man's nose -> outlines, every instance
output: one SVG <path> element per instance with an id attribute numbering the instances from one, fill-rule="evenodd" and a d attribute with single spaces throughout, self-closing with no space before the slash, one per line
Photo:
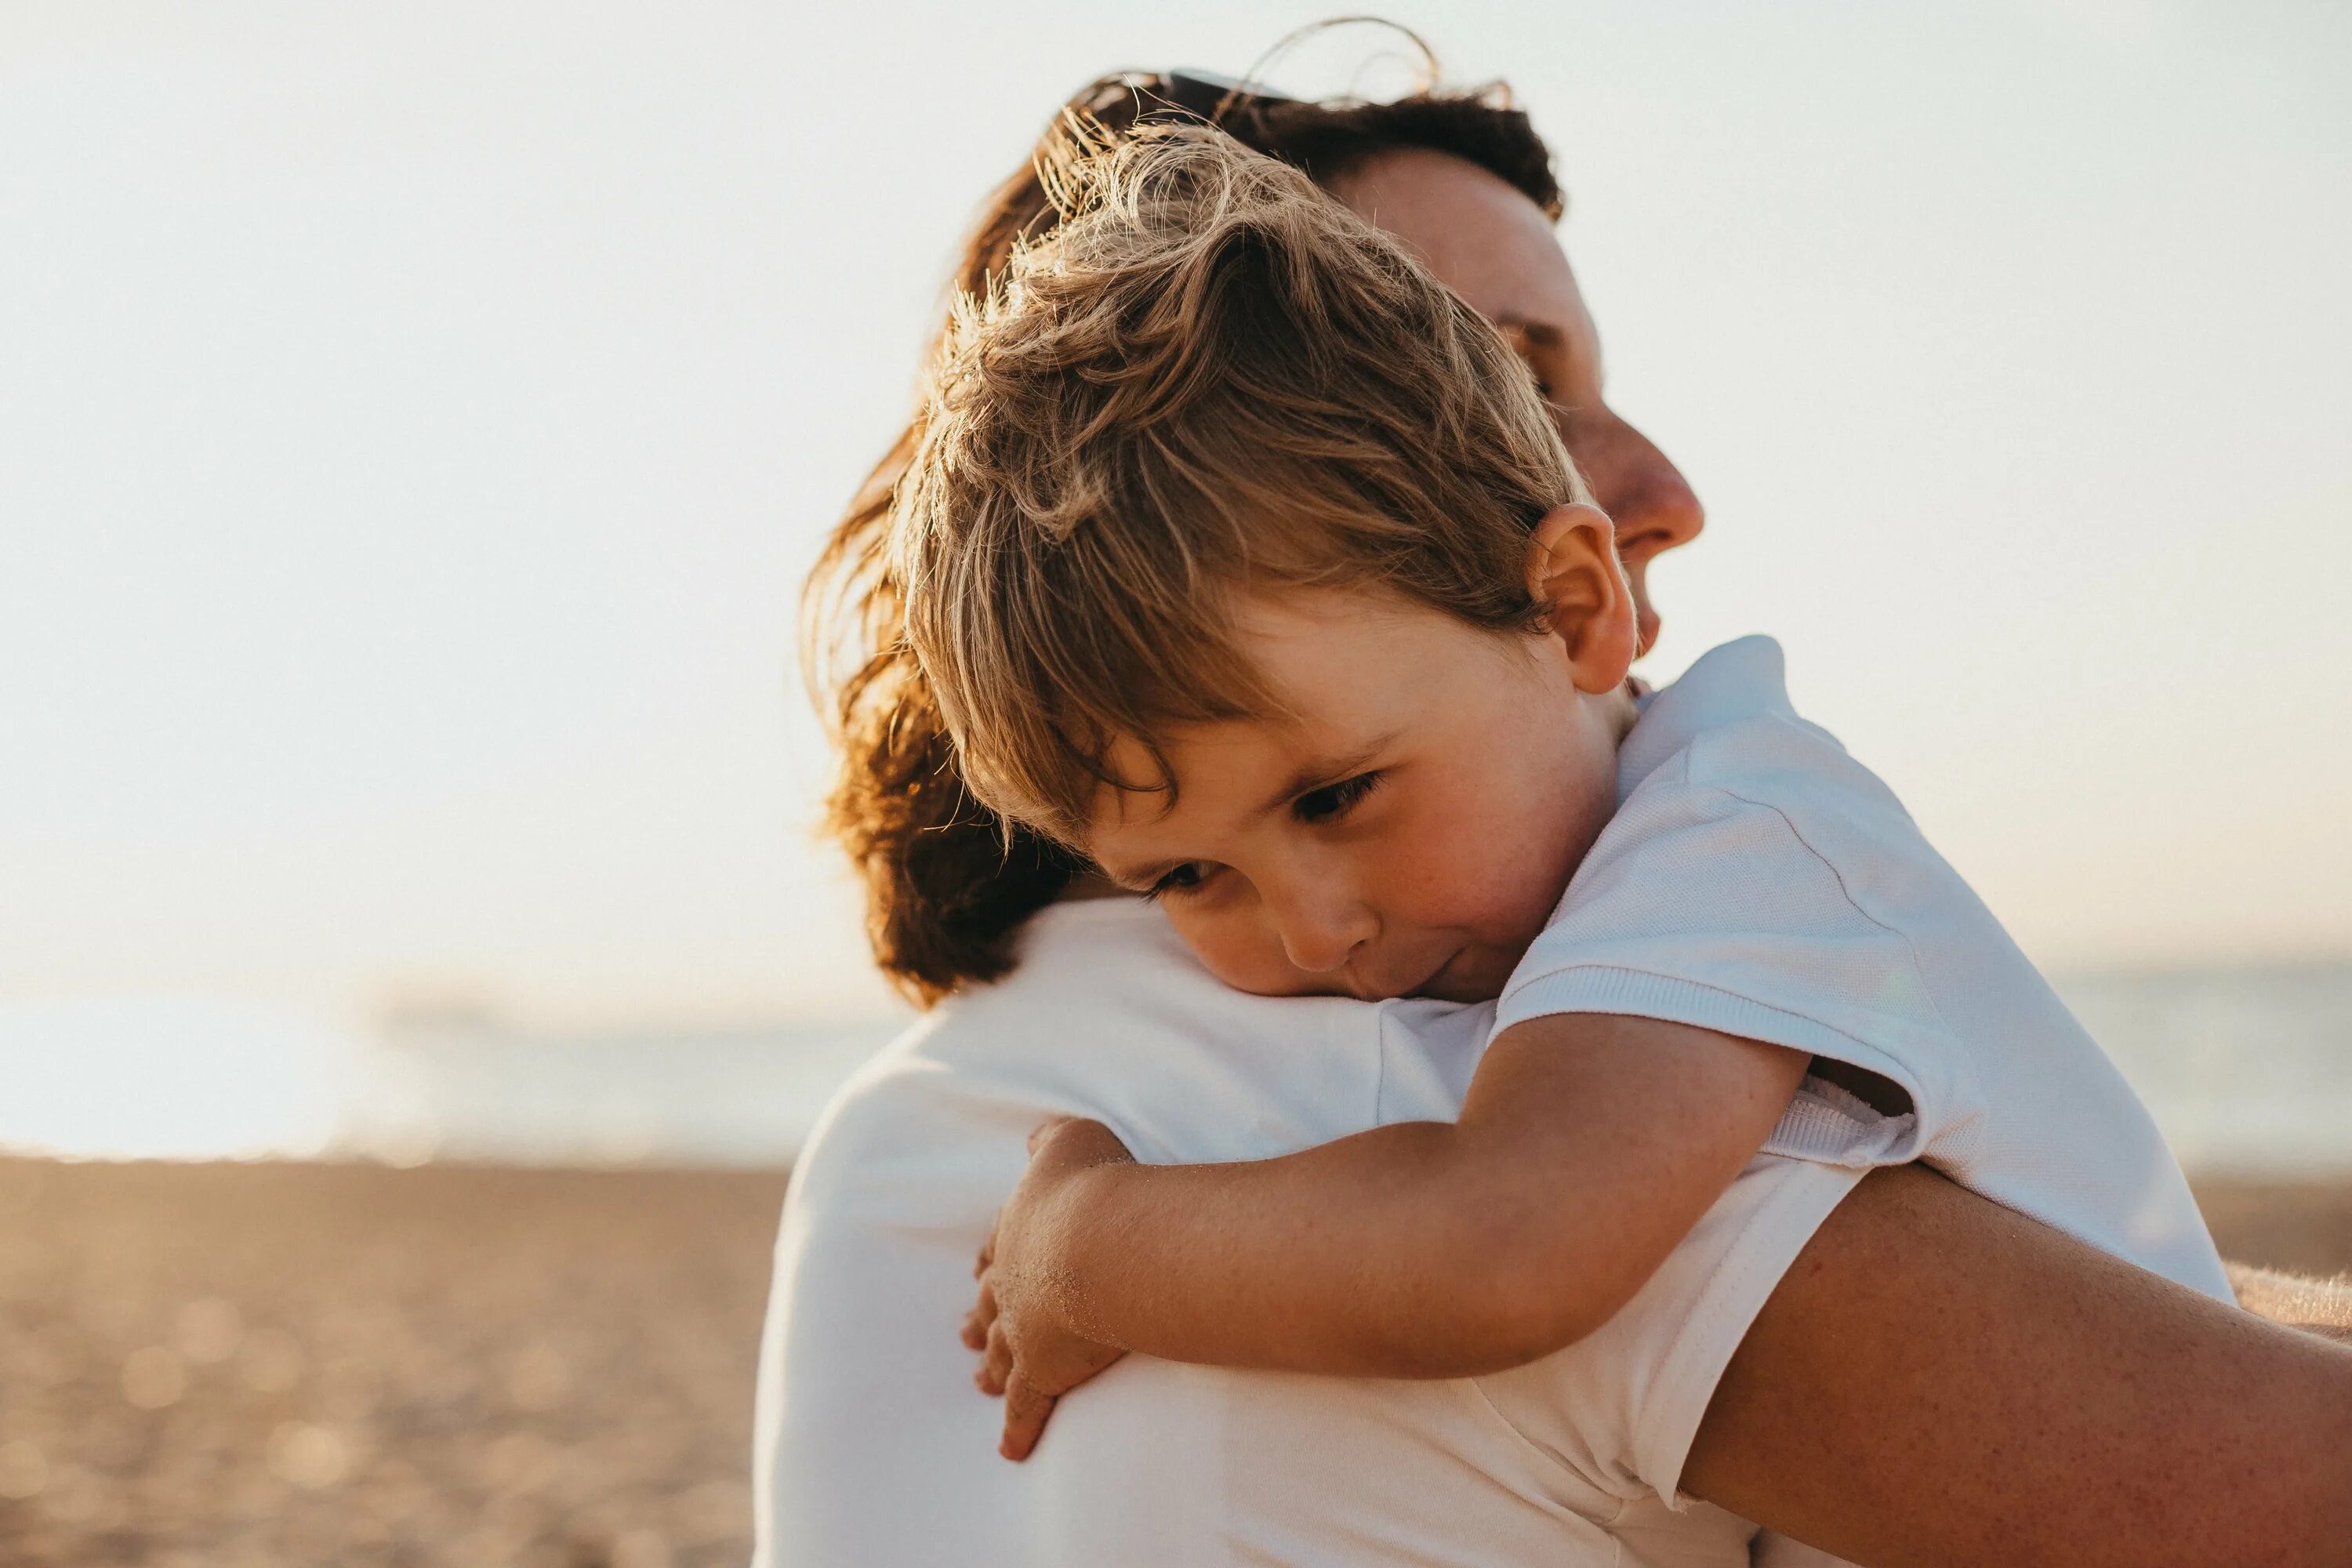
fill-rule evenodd
<path id="1" fill-rule="evenodd" d="M 1690 484 L 1671 461 L 1638 430 L 1628 425 L 1620 429 L 1621 454 L 1610 496 L 1596 498 L 1615 522 L 1617 549 L 1629 564 L 1644 563 L 1657 555 L 1692 542 L 1704 531 L 1705 511 Z"/>
<path id="2" fill-rule="evenodd" d="M 1668 458 L 1634 427 L 1617 419 L 1606 441 L 1599 444 L 1606 456 L 1589 470 L 1596 499 L 1614 521 L 1616 544 L 1636 601 L 1638 650 L 1646 652 L 1656 640 L 1662 621 L 1651 602 L 1646 574 L 1651 560 L 1697 537 L 1706 526 L 1704 510 L 1688 482 Z"/>

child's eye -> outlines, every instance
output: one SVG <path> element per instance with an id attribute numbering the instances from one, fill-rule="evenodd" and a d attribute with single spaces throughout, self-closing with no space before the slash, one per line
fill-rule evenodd
<path id="1" fill-rule="evenodd" d="M 1175 867 L 1161 876 L 1144 894 L 1147 900 L 1157 900 L 1168 896 L 1180 896 L 1197 889 L 1204 880 L 1204 869 L 1198 862 L 1187 862 Z"/>
<path id="2" fill-rule="evenodd" d="M 1381 784 L 1382 774 L 1373 770 L 1306 793 L 1293 802 L 1293 813 L 1302 822 L 1316 823 L 1344 816 Z"/>

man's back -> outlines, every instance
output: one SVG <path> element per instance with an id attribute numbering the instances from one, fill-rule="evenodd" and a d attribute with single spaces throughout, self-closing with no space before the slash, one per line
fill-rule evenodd
<path id="1" fill-rule="evenodd" d="M 1759 1161 L 1628 1310 L 1583 1344 L 1529 1367 L 1478 1382 L 1360 1382 L 1247 1373 L 1129 1358 L 1064 1405 L 1036 1457 L 1016 1468 L 993 1454 L 1000 1408 L 971 1388 L 971 1359 L 954 1337 L 977 1244 L 1024 1165 L 1026 1132 L 1045 1113 L 1079 1110 L 1104 1120 L 1147 1162 L 1261 1158 L 1391 1121 L 1452 1117 L 1485 1037 L 1487 1008 L 1251 998 L 1223 989 L 1196 967 L 1150 906 L 1108 900 L 1046 910 L 1014 977 L 950 1004 L 900 1041 L 845 1090 L 811 1142 L 789 1199 L 762 1367 L 760 1412 L 761 1563 L 1745 1563 L 1751 1527 L 1704 1504 L 1671 1511 L 1664 1500 L 1719 1369 L 1790 1258 L 1855 1177 L 1826 1167 Z"/>

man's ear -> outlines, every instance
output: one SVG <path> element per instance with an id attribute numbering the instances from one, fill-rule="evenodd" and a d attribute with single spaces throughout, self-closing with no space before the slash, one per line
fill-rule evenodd
<path id="1" fill-rule="evenodd" d="M 1631 590 L 1616 552 L 1612 522 L 1601 510 L 1581 502 L 1557 507 L 1538 521 L 1530 538 L 1527 561 L 1528 592 L 1545 609 L 1546 630 L 1565 647 L 1579 690 L 1599 695 L 1622 687 L 1638 648 L 1637 615 Z"/>

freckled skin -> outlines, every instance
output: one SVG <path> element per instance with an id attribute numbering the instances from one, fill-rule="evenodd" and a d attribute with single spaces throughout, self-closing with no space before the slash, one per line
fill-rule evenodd
<path id="1" fill-rule="evenodd" d="M 1257 994 L 1338 994 L 1372 999 L 1416 994 L 1472 1002 L 1496 995 L 1615 807 L 1615 750 L 1633 717 L 1622 679 L 1632 638 L 1630 603 L 1607 552 L 1607 521 L 1588 508 L 1570 508 L 1584 516 L 1585 574 L 1615 582 L 1615 637 L 1594 635 L 1594 620 L 1563 624 L 1563 633 L 1494 635 L 1388 594 L 1367 590 L 1299 590 L 1243 600 L 1237 620 L 1243 647 L 1297 718 L 1185 727 L 1162 741 L 1177 787 L 1172 806 L 1164 794 L 1103 791 L 1087 848 L 1128 886 L 1162 885 L 1160 898 L 1180 934 L 1220 980 Z M 1285 787 L 1338 757 L 1376 783 L 1342 809 L 1318 816 L 1312 795 L 1283 802 Z M 1150 776 L 1147 760 L 1131 742 L 1108 759 L 1119 776 Z"/>

